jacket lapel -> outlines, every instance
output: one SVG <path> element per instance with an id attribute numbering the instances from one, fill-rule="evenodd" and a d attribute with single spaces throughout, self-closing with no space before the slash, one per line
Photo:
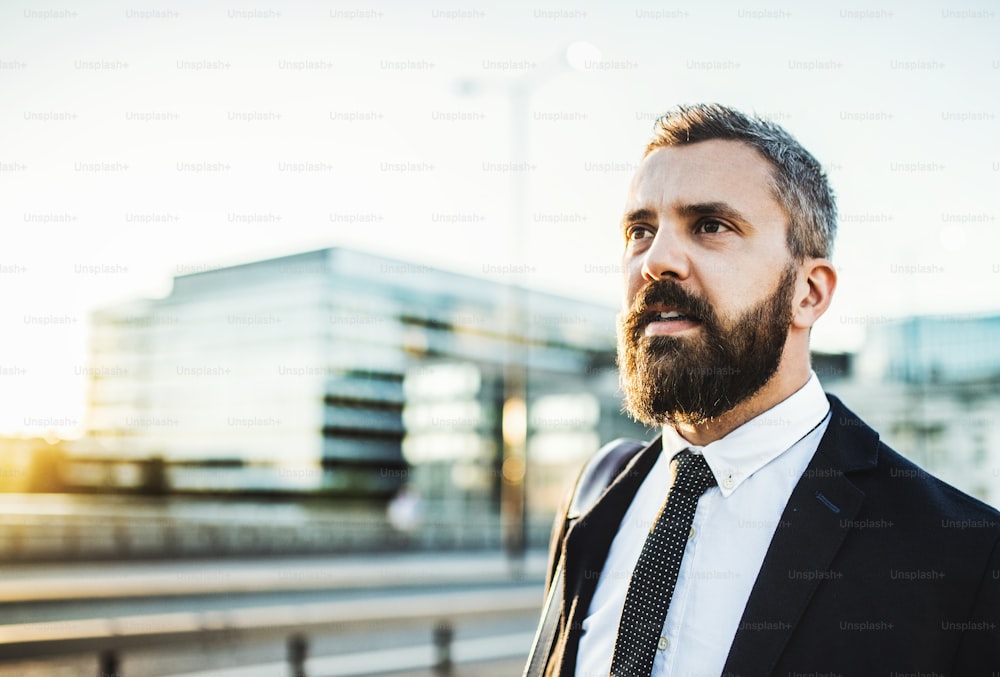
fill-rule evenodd
<path id="1" fill-rule="evenodd" d="M 791 494 L 764 560 L 743 615 L 723 672 L 726 676 L 770 674 L 816 589 L 841 546 L 864 500 L 864 495 L 845 474 L 874 467 L 877 460 L 878 436 L 835 398 L 831 397 L 831 420 L 816 453 Z"/>
<path id="2" fill-rule="evenodd" d="M 559 674 L 570 675 L 574 672 L 581 625 L 587 613 L 610 547 L 620 524 L 639 487 L 656 461 L 662 446 L 662 436 L 658 437 L 638 453 L 590 509 L 571 522 L 564 542 L 565 568 L 562 617 L 565 623 L 560 632 L 565 643 L 562 649 L 562 668 Z"/>

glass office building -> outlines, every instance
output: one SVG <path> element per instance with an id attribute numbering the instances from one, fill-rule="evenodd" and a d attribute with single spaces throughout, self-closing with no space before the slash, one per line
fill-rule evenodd
<path id="1" fill-rule="evenodd" d="M 75 453 L 72 478 L 79 486 L 140 486 L 158 483 L 172 491 L 317 492 L 346 497 L 388 497 L 408 483 L 428 497 L 495 500 L 498 496 L 502 446 L 501 413 L 513 375 L 523 381 L 527 404 L 527 449 L 529 488 L 543 505 L 553 504 L 582 460 L 610 438 L 647 435 L 621 414 L 614 359 L 614 309 L 340 248 L 327 249 L 178 276 L 169 297 L 135 301 L 99 311 L 93 316 L 92 371 L 87 439 Z"/>
<path id="2" fill-rule="evenodd" d="M 863 347 L 853 359 L 854 373 L 851 378 L 830 382 L 827 387 L 880 432 L 884 441 L 934 474 L 993 505 L 1000 505 L 1000 315 L 974 316 L 929 316 L 904 318 L 870 324 Z"/>
<path id="3" fill-rule="evenodd" d="M 870 326 L 865 345 L 859 356 L 858 369 L 867 376 L 883 380 L 918 384 L 945 383 L 1000 382 L 1000 316 L 983 315 L 979 316 L 930 316 L 912 317 Z"/>

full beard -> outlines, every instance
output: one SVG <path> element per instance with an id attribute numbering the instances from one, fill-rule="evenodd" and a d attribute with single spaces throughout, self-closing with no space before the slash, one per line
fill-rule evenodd
<path id="1" fill-rule="evenodd" d="M 652 427 L 683 424 L 700 425 L 718 417 L 759 392 L 777 372 L 792 318 L 792 301 L 796 271 L 791 263 L 783 272 L 776 288 L 758 304 L 734 318 L 719 319 L 707 300 L 684 289 L 675 281 L 667 279 L 650 283 L 637 294 L 632 308 L 619 317 L 618 361 L 626 411 L 638 421 Z M 644 336 L 644 329 L 653 319 L 646 310 L 655 303 L 669 306 L 700 322 L 693 336 Z"/>

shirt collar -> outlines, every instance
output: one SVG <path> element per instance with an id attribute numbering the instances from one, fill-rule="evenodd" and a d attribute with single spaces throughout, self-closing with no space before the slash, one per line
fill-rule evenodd
<path id="1" fill-rule="evenodd" d="M 817 375 L 812 371 L 806 384 L 786 399 L 735 429 L 722 438 L 704 446 L 691 445 L 672 426 L 665 427 L 663 433 L 663 451 L 671 458 L 686 449 L 703 454 L 718 483 L 724 497 L 728 497 L 749 477 L 790 448 L 824 420 L 830 407 Z"/>

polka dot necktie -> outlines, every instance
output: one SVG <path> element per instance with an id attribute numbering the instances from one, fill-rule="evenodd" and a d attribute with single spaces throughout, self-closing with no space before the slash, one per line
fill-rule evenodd
<path id="1" fill-rule="evenodd" d="M 646 539 L 630 581 L 618 630 L 611 666 L 611 677 L 649 677 L 689 536 L 698 500 L 705 491 L 717 483 L 703 455 L 683 452 L 672 461 L 676 466 L 675 479 L 655 524 Z"/>

